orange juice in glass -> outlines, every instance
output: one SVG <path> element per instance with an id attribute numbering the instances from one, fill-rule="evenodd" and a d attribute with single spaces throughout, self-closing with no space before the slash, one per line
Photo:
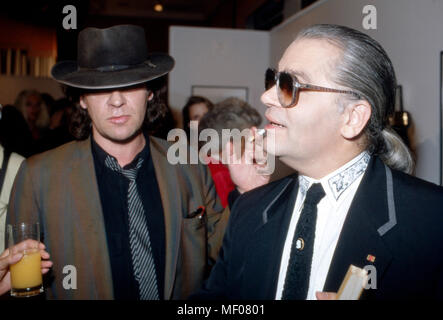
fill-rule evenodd
<path id="1" fill-rule="evenodd" d="M 11 296 L 16 297 L 29 297 L 37 295 L 43 292 L 40 251 L 38 247 L 40 236 L 39 223 L 21 223 L 16 225 L 8 225 L 7 229 L 10 254 L 20 252 L 24 255 L 21 260 L 13 265 L 10 266 L 11 284 Z M 36 241 L 27 241 L 29 239 Z"/>

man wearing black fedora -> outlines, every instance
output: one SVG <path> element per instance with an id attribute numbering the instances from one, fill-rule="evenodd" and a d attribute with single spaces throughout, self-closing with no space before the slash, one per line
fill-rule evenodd
<path id="1" fill-rule="evenodd" d="M 148 111 L 160 106 L 157 89 L 157 80 L 168 73 L 174 66 L 174 59 L 166 54 L 150 54 L 147 49 L 144 30 L 138 26 L 120 25 L 105 29 L 88 28 L 80 32 L 78 42 L 78 60 L 58 62 L 52 70 L 52 76 L 59 82 L 79 91 L 79 105 L 74 116 L 79 140 L 30 158 L 21 166 L 13 189 L 8 212 L 8 224 L 23 221 L 39 221 L 43 230 L 44 242 L 53 262 L 52 276 L 49 280 L 46 296 L 53 299 L 183 299 L 200 287 L 210 264 L 215 260 L 220 246 L 228 216 L 217 199 L 213 183 L 206 169 L 200 165 L 171 165 L 167 160 L 167 142 L 147 135 L 145 129 Z M 201 205 L 206 209 L 197 211 Z"/>

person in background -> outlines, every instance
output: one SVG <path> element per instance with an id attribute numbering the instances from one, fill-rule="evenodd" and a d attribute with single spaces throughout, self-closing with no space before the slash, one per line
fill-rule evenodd
<path id="1" fill-rule="evenodd" d="M 191 96 L 186 103 L 182 110 L 183 127 L 187 135 L 188 141 L 190 138 L 191 129 L 190 126 L 190 121 L 195 121 L 199 122 L 202 117 L 210 110 L 212 109 L 214 105 L 210 100 L 204 97 L 200 96 Z"/>
<path id="2" fill-rule="evenodd" d="M 73 111 L 75 107 L 73 102 L 72 102 L 67 98 L 62 98 L 53 102 L 52 107 L 50 113 L 50 123 L 47 130 L 45 136 L 40 140 L 41 152 L 46 151 L 57 147 L 75 139 L 69 130 L 70 119 Z"/>
<path id="3" fill-rule="evenodd" d="M 33 148 L 30 154 L 35 154 L 43 151 L 40 144 L 42 139 L 45 135 L 49 125 L 50 121 L 49 112 L 48 108 L 44 102 L 39 92 L 35 90 L 24 90 L 19 93 L 17 97 L 14 105 L 22 114 L 28 126 L 32 136 L 33 144 Z"/>
<path id="4" fill-rule="evenodd" d="M 2 109 L 2 116 L 0 120 L 0 144 L 6 149 L 12 152 L 14 152 L 24 157 L 28 157 L 33 154 L 33 142 L 30 130 L 21 112 L 12 105 L 5 105 Z"/>
<path id="5" fill-rule="evenodd" d="M 221 200 L 224 207 L 228 206 L 228 195 L 235 189 L 235 185 L 231 178 L 228 166 L 223 163 L 227 163 L 227 158 L 221 159 L 227 144 L 231 144 L 231 141 L 222 141 L 222 130 L 227 129 L 232 130 L 236 129 L 240 132 L 246 129 L 259 126 L 262 121 L 260 114 L 246 102 L 238 98 L 232 97 L 224 100 L 218 103 L 201 118 L 199 124 L 199 131 L 207 129 L 214 129 L 217 133 L 219 137 L 219 152 L 208 156 L 207 162 L 216 187 L 217 193 Z M 242 140 L 242 145 L 246 142 Z"/>
<path id="6" fill-rule="evenodd" d="M 45 92 L 40 94 L 42 101 L 43 104 L 45 105 L 48 112 L 51 117 L 55 112 L 56 112 L 59 107 L 60 106 L 55 106 L 55 104 L 56 100 L 48 93 Z"/>
<path id="7" fill-rule="evenodd" d="M 4 241 L 5 239 L 5 227 L 7 211 L 8 204 L 12 186 L 16 175 L 21 164 L 23 162 L 24 158 L 18 154 L 10 151 L 12 150 L 4 148 L 0 143 L 0 212 L 0 252 L 4 251 L 5 245 Z M 3 122 L 3 109 L 0 104 L 0 118 Z M 4 124 L 0 121 L 0 125 Z"/>

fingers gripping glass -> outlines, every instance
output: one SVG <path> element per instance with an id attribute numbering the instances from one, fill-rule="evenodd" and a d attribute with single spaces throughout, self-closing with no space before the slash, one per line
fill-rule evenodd
<path id="1" fill-rule="evenodd" d="M 280 104 L 285 108 L 293 106 L 297 103 L 300 90 L 307 90 L 323 92 L 330 92 L 351 94 L 359 98 L 359 96 L 356 92 L 344 90 L 340 90 L 307 84 L 303 84 L 298 81 L 297 77 L 289 73 L 284 71 L 278 72 L 274 69 L 269 68 L 266 72 L 265 77 L 265 89 L 268 90 L 276 85 L 277 94 Z"/>

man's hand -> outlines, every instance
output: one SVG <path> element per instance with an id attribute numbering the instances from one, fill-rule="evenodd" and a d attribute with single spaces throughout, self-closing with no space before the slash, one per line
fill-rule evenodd
<path id="1" fill-rule="evenodd" d="M 9 269 L 10 265 L 12 265 L 20 261 L 23 256 L 23 250 L 29 248 L 36 247 L 37 244 L 35 240 L 27 240 L 18 244 L 11 248 L 11 255 L 9 249 L 6 249 L 0 256 L 0 295 L 4 294 L 11 289 L 10 273 Z M 38 246 L 39 247 L 42 260 L 41 265 L 42 270 L 42 274 L 46 274 L 52 266 L 52 261 L 46 260 L 50 258 L 49 253 L 44 250 L 46 246 L 42 243 L 39 243 Z"/>
<path id="2" fill-rule="evenodd" d="M 318 300 L 337 300 L 337 293 L 331 292 L 316 292 L 316 296 Z"/>
<path id="3" fill-rule="evenodd" d="M 266 184 L 270 181 L 270 174 L 273 172 L 269 172 L 266 162 L 266 153 L 263 149 L 263 137 L 257 134 L 257 129 L 252 127 L 250 136 L 246 138 L 245 145 L 245 149 L 242 155 L 237 154 L 238 148 L 234 146 L 231 142 L 226 143 L 225 147 L 225 151 L 228 156 L 228 166 L 233 183 L 236 185 L 238 192 L 243 193 Z M 254 142 L 249 138 L 254 135 Z"/>

